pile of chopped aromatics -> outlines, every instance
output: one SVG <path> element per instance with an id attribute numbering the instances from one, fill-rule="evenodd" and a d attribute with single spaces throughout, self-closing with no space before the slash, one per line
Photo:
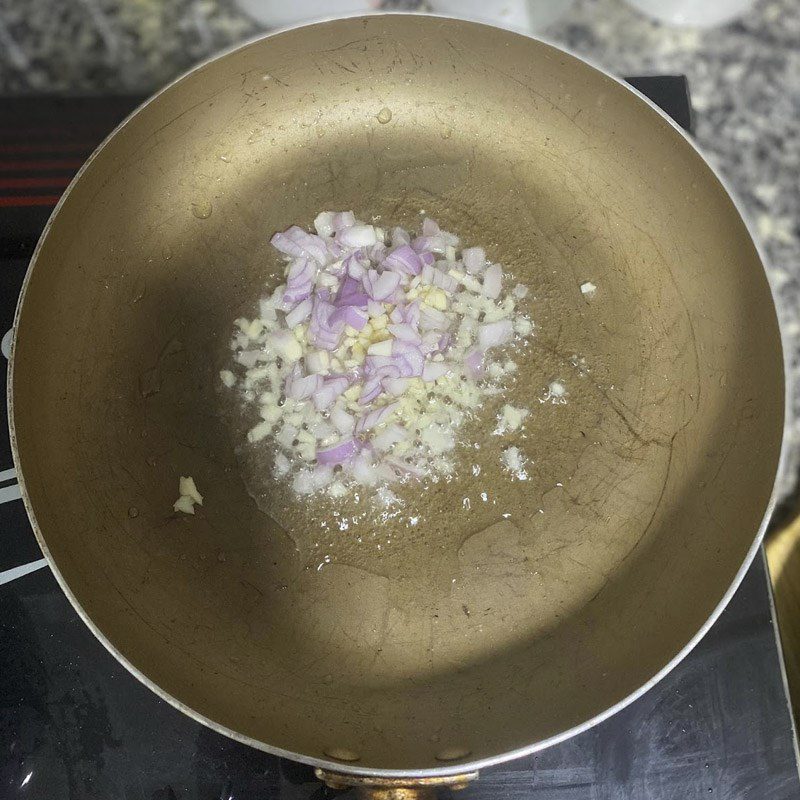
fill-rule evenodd
<path id="1" fill-rule="evenodd" d="M 459 248 L 459 237 L 440 229 L 433 219 L 423 219 L 421 236 L 413 237 L 403 228 L 385 229 L 356 220 L 352 212 L 321 212 L 315 220 L 316 235 L 294 226 L 272 237 L 272 245 L 288 258 L 284 283 L 261 301 L 258 318 L 236 320 L 237 331 L 231 344 L 238 367 L 220 374 L 226 387 L 242 386 L 245 400 L 258 405 L 261 422 L 248 432 L 250 443 L 271 437 L 276 447 L 274 477 L 289 480 L 298 495 L 324 490 L 332 497 L 344 497 L 354 485 L 373 485 L 424 477 L 436 480 L 453 472 L 456 432 L 468 416 L 478 411 L 487 395 L 501 394 L 503 378 L 516 370 L 516 363 L 501 356 L 498 348 L 531 333 L 532 323 L 515 306 L 528 292 L 521 284 L 509 291 L 501 265 L 488 263 L 481 247 Z"/>

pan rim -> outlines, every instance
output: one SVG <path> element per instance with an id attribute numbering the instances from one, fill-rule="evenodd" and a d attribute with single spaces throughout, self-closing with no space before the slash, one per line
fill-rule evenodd
<path id="1" fill-rule="evenodd" d="M 776 288 L 769 279 L 766 259 L 747 214 L 727 181 L 706 157 L 696 142 L 667 114 L 644 94 L 590 59 L 545 39 L 519 30 L 504 28 L 473 19 L 457 18 L 442 14 L 419 14 L 397 11 L 369 14 L 357 13 L 317 18 L 262 33 L 224 49 L 191 67 L 143 101 L 105 137 L 74 176 L 48 218 L 31 257 L 20 291 L 13 320 L 13 335 L 7 375 L 8 424 L 13 461 L 24 506 L 34 534 L 53 575 L 70 603 L 94 636 L 123 667 L 157 696 L 192 719 L 222 735 L 264 752 L 332 772 L 360 776 L 407 779 L 451 776 L 480 770 L 531 755 L 582 733 L 609 718 L 635 701 L 656 685 L 690 653 L 716 622 L 737 590 L 760 548 L 778 498 L 778 488 L 787 468 L 788 454 L 786 430 L 789 420 L 790 396 L 788 350 L 776 296 Z M 571 57 L 615 82 L 654 110 L 700 158 L 732 203 L 756 252 L 769 289 L 776 321 L 783 368 L 783 432 L 770 497 L 752 543 L 730 585 L 706 621 L 670 661 L 638 688 L 611 706 L 585 721 L 555 735 L 510 751 L 472 761 L 459 761 L 438 767 L 417 769 L 379 769 L 315 757 L 274 746 L 233 730 L 203 715 L 163 689 L 126 658 L 95 624 L 66 583 L 43 537 L 29 497 L 18 451 L 13 397 L 18 323 L 31 278 L 44 242 L 61 208 L 88 167 L 115 136 L 148 105 L 180 82 L 214 62 L 259 42 L 287 32 L 340 20 L 370 19 L 386 17 L 423 17 L 466 23 L 525 37 Z"/>

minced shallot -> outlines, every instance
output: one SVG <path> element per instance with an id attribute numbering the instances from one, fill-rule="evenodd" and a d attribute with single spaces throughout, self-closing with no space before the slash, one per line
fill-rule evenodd
<path id="1" fill-rule="evenodd" d="M 502 393 L 501 381 L 517 367 L 499 348 L 532 333 L 532 322 L 516 308 L 528 289 L 522 285 L 510 286 L 500 265 L 489 263 L 482 247 L 460 248 L 460 240 L 426 217 L 418 237 L 399 227 L 389 230 L 357 220 L 352 212 L 323 212 L 316 217 L 314 234 L 295 226 L 272 236 L 272 244 L 287 260 L 284 283 L 262 299 L 255 319 L 237 319 L 232 344 L 236 365 L 219 373 L 224 387 L 241 389 L 245 400 L 258 406 L 260 421 L 247 434 L 251 444 L 270 438 L 275 450 L 273 476 L 290 482 L 297 495 L 325 491 L 333 498 L 344 497 L 352 486 L 384 484 L 411 479 L 438 478 L 453 473 L 457 431 L 467 418 L 477 413 L 487 397 Z M 509 430 L 519 427 L 528 411 L 517 411 Z"/>

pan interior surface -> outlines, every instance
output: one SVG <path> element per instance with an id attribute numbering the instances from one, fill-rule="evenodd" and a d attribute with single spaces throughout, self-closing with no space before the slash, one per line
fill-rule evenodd
<path id="1" fill-rule="evenodd" d="M 326 22 L 265 38 L 201 67 L 160 94 L 124 125 L 92 160 L 53 219 L 30 271 L 19 313 L 13 367 L 13 425 L 20 471 L 37 533 L 79 608 L 112 649 L 186 710 L 257 745 L 313 761 L 339 760 L 349 768 L 420 772 L 492 758 L 545 740 L 596 717 L 646 683 L 689 643 L 717 607 L 750 551 L 768 504 L 779 456 L 783 414 L 782 354 L 773 304 L 759 258 L 733 203 L 702 159 L 662 117 L 624 87 L 571 56 L 531 39 L 468 22 L 398 15 Z M 389 518 L 356 537 L 353 531 L 319 527 L 318 504 L 285 511 L 242 445 L 241 420 L 218 385 L 235 316 L 254 314 L 256 299 L 280 277 L 268 237 L 294 223 L 307 227 L 323 209 L 350 210 L 386 224 L 418 225 L 422 210 L 488 253 L 532 289 L 527 306 L 537 327 L 507 401 L 532 408 L 521 447 L 530 461 L 528 481 L 510 482 L 487 456 L 481 477 L 472 476 L 469 453 L 453 482 L 405 497 L 422 510 L 416 528 Z M 172 514 L 180 474 L 193 476 L 206 501 L 194 518 Z M 570 395 L 564 406 L 538 402 L 551 379 L 563 380 Z M 586 280 L 599 287 L 591 298 L 579 291 Z"/>

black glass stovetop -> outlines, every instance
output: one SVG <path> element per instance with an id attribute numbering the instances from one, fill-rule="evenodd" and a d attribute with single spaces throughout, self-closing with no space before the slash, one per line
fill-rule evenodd
<path id="1" fill-rule="evenodd" d="M 318 800 L 338 794 L 318 784 L 310 768 L 262 753 L 210 731 L 162 701 L 131 676 L 94 638 L 65 598 L 42 559 L 18 495 L 5 425 L 0 428 L 0 799 L 55 800 Z M 727 609 L 694 651 L 656 687 L 605 722 L 541 753 L 482 771 L 480 779 L 457 796 L 464 800 L 483 798 L 536 798 L 540 800 L 698 800 L 702 798 L 776 800 L 800 797 L 795 743 L 763 554 L 759 554 Z M 0 334 L 8 331 L 30 253 L 51 209 L 74 172 L 103 136 L 138 102 L 136 98 L 0 98 Z M 679 77 L 629 79 L 688 129 L 692 118 L 685 80 Z"/>

